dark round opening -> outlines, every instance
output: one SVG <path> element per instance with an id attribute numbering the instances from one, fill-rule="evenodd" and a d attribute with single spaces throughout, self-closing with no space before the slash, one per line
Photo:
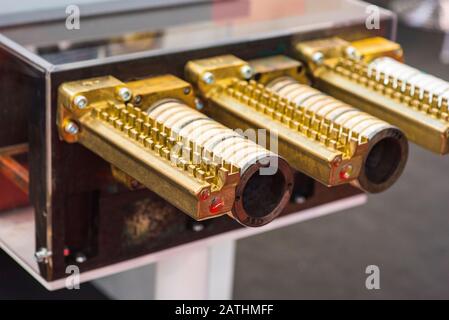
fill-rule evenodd
<path id="1" fill-rule="evenodd" d="M 382 184 L 391 178 L 395 173 L 401 161 L 402 154 L 400 142 L 396 139 L 392 138 L 385 138 L 377 143 L 371 150 L 369 153 L 365 163 L 365 173 L 368 180 L 374 184 Z"/>
<path id="2" fill-rule="evenodd" d="M 282 200 L 285 191 L 286 183 L 284 175 L 279 169 L 275 175 L 260 175 L 259 169 L 253 174 L 244 187 L 242 197 L 243 207 L 247 215 L 253 218 L 262 218 L 272 213 Z"/>

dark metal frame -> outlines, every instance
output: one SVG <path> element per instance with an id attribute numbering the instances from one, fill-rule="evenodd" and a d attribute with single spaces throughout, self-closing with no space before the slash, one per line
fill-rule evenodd
<path id="1" fill-rule="evenodd" d="M 0 146 L 29 142 L 30 198 L 35 209 L 36 231 L 36 249 L 46 247 L 53 253 L 49 263 L 39 265 L 42 276 L 49 281 L 64 277 L 65 266 L 69 263 L 76 263 L 76 254 L 81 253 L 89 258 L 81 266 L 82 272 L 213 235 L 241 227 L 226 217 L 205 222 L 203 231 L 195 232 L 190 219 L 149 191 L 128 192 L 116 185 L 111 178 L 108 164 L 88 150 L 79 145 L 69 145 L 59 140 L 56 125 L 57 89 L 64 82 L 106 75 L 111 75 L 125 82 L 133 79 L 169 73 L 183 78 L 184 66 L 188 60 L 223 54 L 233 54 L 243 59 L 251 59 L 276 54 L 293 55 L 292 48 L 293 41 L 336 35 L 349 39 L 378 35 L 391 38 L 395 31 L 395 17 L 384 12 L 382 16 L 382 26 L 380 30 L 367 30 L 360 18 L 329 29 L 328 24 L 317 26 L 312 30 L 281 30 L 249 39 L 237 38 L 232 41 L 197 47 L 150 51 L 60 65 L 53 65 L 4 36 L 0 36 L 0 96 L 2 101 L 0 124 Z M 357 194 L 359 191 L 347 186 L 329 189 L 298 174 L 299 185 L 312 185 L 308 188 L 309 198 L 305 204 L 292 204 L 285 210 L 287 214 Z M 143 241 L 126 239 L 125 221 L 143 209 L 149 220 L 158 222 L 150 237 Z M 67 246 L 73 251 L 70 256 L 65 255 Z M 148 209 L 153 207 L 158 209 L 148 213 Z"/>

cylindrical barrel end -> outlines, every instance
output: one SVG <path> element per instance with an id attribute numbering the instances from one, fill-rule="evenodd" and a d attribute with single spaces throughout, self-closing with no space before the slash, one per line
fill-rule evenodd
<path id="1" fill-rule="evenodd" d="M 397 128 L 392 126 L 385 129 L 380 130 L 373 135 L 369 140 L 369 151 L 365 157 L 362 169 L 359 178 L 353 184 L 363 190 L 370 193 L 379 193 L 384 191 L 391 187 L 399 178 L 403 172 L 408 158 L 408 142 L 403 132 Z"/>
<path id="2" fill-rule="evenodd" d="M 245 226 L 252 227 L 259 227 L 268 224 L 280 215 L 290 199 L 293 187 L 293 174 L 289 165 L 284 159 L 274 156 L 267 156 L 251 165 L 242 173 L 240 182 L 236 190 L 235 202 L 231 214 L 235 220 Z"/>

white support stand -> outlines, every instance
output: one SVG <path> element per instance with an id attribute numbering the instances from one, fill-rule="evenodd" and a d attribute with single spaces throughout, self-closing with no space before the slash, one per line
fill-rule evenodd
<path id="1" fill-rule="evenodd" d="M 134 270 L 121 273 L 94 281 L 94 285 L 112 299 L 138 299 L 147 300 L 151 299 L 166 300 L 208 300 L 212 299 L 227 300 L 232 299 L 235 249 L 235 241 L 229 240 L 207 246 L 203 246 L 167 257 L 151 265 Z"/>

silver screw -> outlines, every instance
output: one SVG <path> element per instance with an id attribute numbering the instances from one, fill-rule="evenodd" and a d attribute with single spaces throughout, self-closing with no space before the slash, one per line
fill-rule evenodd
<path id="1" fill-rule="evenodd" d="M 244 65 L 240 70 L 242 77 L 247 80 L 251 79 L 252 75 L 253 77 L 253 72 L 252 68 L 248 65 Z"/>
<path id="2" fill-rule="evenodd" d="M 296 196 L 294 199 L 295 203 L 298 204 L 304 204 L 306 202 L 306 198 L 303 196 Z"/>
<path id="3" fill-rule="evenodd" d="M 87 261 L 87 257 L 82 253 L 77 253 L 75 259 L 76 262 L 80 264 L 81 264 Z"/>
<path id="4" fill-rule="evenodd" d="M 204 225 L 199 223 L 194 223 L 192 227 L 193 231 L 198 232 L 202 231 L 203 229 L 204 231 Z"/>
<path id="5" fill-rule="evenodd" d="M 347 55 L 349 58 L 354 59 L 359 59 L 359 57 L 357 53 L 357 51 L 354 47 L 350 46 L 345 49 L 346 56 Z"/>
<path id="6" fill-rule="evenodd" d="M 206 72 L 206 74 L 205 72 L 202 78 L 203 82 L 209 85 L 213 83 L 214 83 L 215 79 L 214 75 L 210 72 Z"/>
<path id="7" fill-rule="evenodd" d="M 323 63 L 324 61 L 324 54 L 321 52 L 315 52 L 312 57 L 313 62 L 319 65 Z"/>
<path id="8" fill-rule="evenodd" d="M 65 132 L 71 135 L 77 135 L 79 133 L 79 129 L 78 125 L 74 122 L 72 121 L 68 121 L 64 128 Z"/>
<path id="9" fill-rule="evenodd" d="M 191 91 L 190 87 L 186 87 L 184 90 L 184 94 L 187 95 L 189 95 Z"/>
<path id="10" fill-rule="evenodd" d="M 82 109 L 86 108 L 88 104 L 88 100 L 87 99 L 85 96 L 76 96 L 74 100 L 74 103 L 77 108 Z"/>
<path id="11" fill-rule="evenodd" d="M 132 94 L 130 90 L 128 88 L 124 87 L 118 90 L 120 91 L 118 92 L 119 96 L 124 102 L 129 102 L 127 101 L 131 100 Z"/>
<path id="12" fill-rule="evenodd" d="M 47 249 L 48 248 L 43 247 L 36 251 L 35 254 L 35 260 L 39 263 L 48 263 L 48 259 L 52 256 L 52 252 Z"/>
<path id="13" fill-rule="evenodd" d="M 204 108 L 204 104 L 201 99 L 197 98 L 195 100 L 195 105 L 197 110 L 202 110 Z"/>

